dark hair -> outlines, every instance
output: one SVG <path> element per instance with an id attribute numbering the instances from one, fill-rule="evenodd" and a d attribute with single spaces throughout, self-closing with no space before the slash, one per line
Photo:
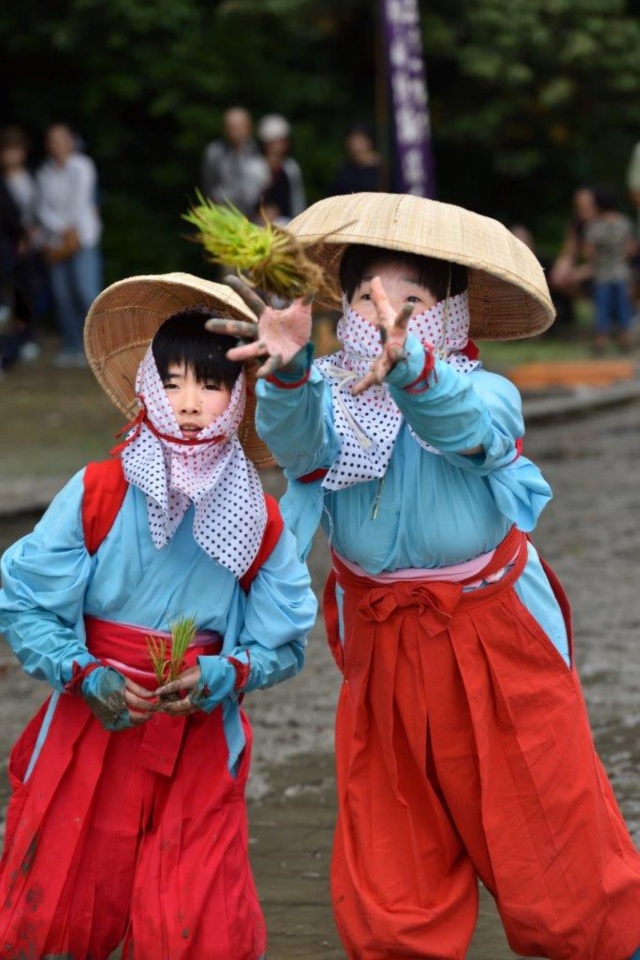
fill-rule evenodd
<path id="1" fill-rule="evenodd" d="M 606 184 L 602 184 L 596 186 L 593 190 L 594 201 L 597 208 L 600 212 L 608 212 L 617 211 L 619 203 L 616 191 L 610 186 Z"/>
<path id="2" fill-rule="evenodd" d="M 221 317 L 221 314 L 204 305 L 197 305 L 177 312 L 164 321 L 154 336 L 152 343 L 153 356 L 161 379 L 166 379 L 169 368 L 172 364 L 183 365 L 191 370 L 199 383 L 211 380 L 232 390 L 242 368 L 242 364 L 228 359 L 225 352 L 238 344 L 234 337 L 207 332 L 204 325 L 207 319 Z"/>
<path id="3" fill-rule="evenodd" d="M 438 301 L 445 300 L 448 290 L 450 296 L 455 296 L 468 288 L 467 268 L 462 265 L 436 258 L 400 251 L 366 245 L 355 244 L 348 247 L 342 258 L 339 275 L 341 288 L 350 302 L 357 288 L 373 266 L 383 263 L 402 263 L 416 269 L 418 285 L 426 287 Z"/>
<path id="4" fill-rule="evenodd" d="M 368 138 L 372 144 L 375 142 L 375 135 L 373 126 L 365 121 L 356 121 L 350 125 L 346 132 L 345 138 L 349 138 L 350 136 L 359 134 Z"/>
<path id="5" fill-rule="evenodd" d="M 20 148 L 26 152 L 29 148 L 29 139 L 25 131 L 20 126 L 9 126 L 0 131 L 0 150 L 15 148 Z"/>

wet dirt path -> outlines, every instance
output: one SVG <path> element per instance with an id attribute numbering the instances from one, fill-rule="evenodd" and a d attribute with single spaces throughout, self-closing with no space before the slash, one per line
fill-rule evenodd
<path id="1" fill-rule="evenodd" d="M 582 678 L 597 745 L 636 843 L 640 843 L 640 591 L 638 587 L 640 540 L 638 509 L 640 502 L 640 405 L 634 405 L 582 420 L 537 427 L 526 436 L 525 453 L 539 463 L 556 493 L 535 534 L 536 545 L 559 574 L 574 607 L 577 664 Z M 322 623 L 319 619 L 311 638 L 306 670 L 290 684 L 248 698 L 247 706 L 255 729 L 254 765 L 250 788 L 251 850 L 255 873 L 270 932 L 269 960 L 339 960 L 344 956 L 334 929 L 328 899 L 328 871 L 334 810 L 332 757 L 333 711 L 340 681 L 323 639 Z M 0 762 L 4 771 L 9 747 L 44 696 L 43 688 L 12 667 L 0 674 Z M 515 956 L 507 947 L 491 899 L 483 894 L 478 927 L 468 960 L 509 960 Z M 310 561 L 315 587 L 321 591 L 328 564 L 326 547 L 318 536 Z M 16 524 L 0 519 L 0 550 L 32 526 L 34 518 L 21 517 Z M 283 488 L 278 473 L 268 475 L 266 485 L 275 493 Z M 0 807 L 7 798 L 6 774 L 0 774 Z M 0 664 L 8 659 L 7 649 L 0 640 Z"/>

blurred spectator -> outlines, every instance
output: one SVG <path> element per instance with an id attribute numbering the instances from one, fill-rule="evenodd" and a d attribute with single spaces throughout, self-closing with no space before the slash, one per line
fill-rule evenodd
<path id="1" fill-rule="evenodd" d="M 517 223 L 510 226 L 510 231 L 513 235 L 527 246 L 534 254 L 536 253 L 533 235 L 529 228 L 523 224 Z"/>
<path id="2" fill-rule="evenodd" d="M 624 351 L 630 350 L 632 339 L 631 327 L 634 311 L 630 295 L 630 283 L 631 277 L 630 262 L 636 247 L 632 222 L 628 217 L 619 212 L 617 199 L 612 188 L 602 186 L 593 190 L 597 214 L 586 227 L 585 244 L 586 254 L 593 265 L 593 290 L 595 306 L 595 327 L 594 352 L 599 355 L 606 350 L 614 324 L 617 320 L 619 347 Z"/>
<path id="3" fill-rule="evenodd" d="M 14 126 L 4 129 L 0 135 L 0 165 L 3 180 L 20 211 L 22 225 L 25 232 L 34 231 L 36 224 L 36 188 L 35 179 L 27 167 L 28 149 L 28 138 L 22 129 Z"/>
<path id="4" fill-rule="evenodd" d="M 573 307 L 572 299 L 562 292 L 550 286 L 550 295 L 556 311 L 556 319 L 545 336 L 553 337 L 566 335 L 567 331 L 566 326 L 567 314 L 571 314 Z M 539 261 L 548 278 L 552 265 L 550 259 L 538 253 L 533 235 L 529 228 L 523 224 L 517 223 L 510 227 L 510 231 L 532 251 Z"/>
<path id="5" fill-rule="evenodd" d="M 635 146 L 632 152 L 627 173 L 627 183 L 630 197 L 637 212 L 638 221 L 640 224 L 640 141 Z"/>
<path id="6" fill-rule="evenodd" d="M 23 236 L 20 210 L 3 177 L 0 177 L 0 316 L 5 322 L 11 310 L 13 268 Z"/>
<path id="7" fill-rule="evenodd" d="M 552 295 L 556 300 L 558 313 L 556 323 L 558 332 L 568 332 L 575 326 L 575 302 L 577 298 L 591 296 L 591 285 L 592 267 L 585 256 L 585 233 L 588 225 L 596 215 L 596 210 L 593 190 L 589 187 L 581 187 L 575 191 L 573 198 L 573 216 L 566 229 L 560 252 L 553 263 L 549 272 L 549 284 Z"/>
<path id="8" fill-rule="evenodd" d="M 35 180 L 27 166 L 28 150 L 28 138 L 22 129 L 14 126 L 4 129 L 0 134 L 0 177 L 19 214 L 19 233 L 11 251 L 9 284 L 11 288 L 9 299 L 19 334 L 16 340 L 16 357 L 30 361 L 39 355 L 40 350 L 35 338 L 35 319 L 46 311 L 49 301 L 44 267 L 38 245 L 39 236 L 36 221 L 36 207 L 37 193 Z"/>
<path id="9" fill-rule="evenodd" d="M 360 192 L 374 192 L 382 190 L 382 161 L 380 155 L 375 149 L 373 133 L 370 127 L 365 124 L 359 123 L 352 126 L 348 132 L 344 142 L 346 157 L 338 169 L 331 191 L 331 195 L 342 195 Z"/>
<path id="10" fill-rule="evenodd" d="M 99 244 L 102 227 L 97 205 L 97 177 L 95 165 L 89 157 L 78 152 L 72 131 L 65 124 L 53 124 L 46 132 L 45 146 L 49 157 L 39 169 L 36 176 L 38 192 L 37 215 L 43 234 L 43 250 L 48 269 L 58 325 L 63 340 L 62 351 L 53 359 L 56 366 L 81 366 L 86 363 L 83 346 L 83 331 L 85 318 L 91 304 L 100 291 L 102 266 Z"/>
<path id="11" fill-rule="evenodd" d="M 17 337 L 13 312 L 13 272 L 15 260 L 22 235 L 19 209 L 2 178 L 0 178 L 0 380 L 18 354 L 20 343 Z"/>
<path id="12" fill-rule="evenodd" d="M 263 117 L 258 124 L 257 135 L 270 171 L 271 182 L 264 192 L 261 199 L 261 207 L 268 219 L 285 224 L 304 210 L 306 203 L 302 172 L 298 163 L 289 155 L 290 147 L 290 125 L 284 117 L 276 114 L 270 114 Z"/>
<path id="13" fill-rule="evenodd" d="M 627 182 L 630 198 L 633 204 L 636 216 L 636 237 L 640 242 L 640 141 L 635 146 L 632 152 L 627 173 Z M 633 287 L 633 295 L 636 302 L 640 302 L 640 243 L 636 249 L 636 253 L 632 263 L 633 277 L 632 283 Z"/>
<path id="14" fill-rule="evenodd" d="M 202 167 L 202 190 L 205 196 L 218 203 L 230 202 L 248 217 L 253 218 L 257 211 L 260 198 L 270 181 L 269 167 L 252 136 L 252 120 L 247 110 L 240 107 L 231 107 L 223 114 L 223 138 L 210 142 L 204 152 Z"/>

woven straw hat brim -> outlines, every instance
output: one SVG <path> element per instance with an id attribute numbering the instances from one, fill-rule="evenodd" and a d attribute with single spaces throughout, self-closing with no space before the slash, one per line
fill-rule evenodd
<path id="1" fill-rule="evenodd" d="M 438 258 L 466 265 L 469 275 L 470 336 L 475 339 L 507 340 L 535 336 L 547 329 L 553 321 L 555 313 L 542 267 L 531 250 L 498 221 L 456 206 L 409 195 L 374 193 L 361 193 L 328 198 L 314 204 L 288 224 L 287 229 L 306 246 L 306 254 L 324 268 L 328 294 L 318 296 L 317 303 L 337 309 L 342 304 L 338 270 L 345 250 L 350 244 L 363 244 Z"/>
<path id="2" fill-rule="evenodd" d="M 187 307 L 203 304 L 225 316 L 255 323 L 255 317 L 239 296 L 230 287 L 183 273 L 170 274 L 137 276 L 118 281 L 107 288 L 96 299 L 89 310 L 84 331 L 85 350 L 90 367 L 107 395 L 128 419 L 133 419 L 138 408 L 135 390 L 136 373 L 151 340 L 162 323 L 171 315 Z M 255 367 L 245 366 L 247 397 L 245 412 L 239 431 L 239 436 L 246 455 L 261 469 L 275 464 L 275 459 L 255 430 Z"/>

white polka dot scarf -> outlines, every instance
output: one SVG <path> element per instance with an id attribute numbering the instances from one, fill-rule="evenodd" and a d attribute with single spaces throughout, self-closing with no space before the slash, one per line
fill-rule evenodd
<path id="1" fill-rule="evenodd" d="M 380 355 L 382 348 L 379 330 L 347 305 L 345 313 L 338 324 L 337 335 L 344 348 L 340 351 L 316 361 L 318 369 L 331 386 L 335 427 L 342 440 L 341 452 L 321 483 L 325 488 L 335 490 L 384 476 L 403 420 L 386 384 L 374 385 L 358 396 L 352 396 L 350 388 L 367 373 L 373 359 Z M 461 373 L 468 373 L 479 365 L 479 361 L 470 359 L 461 352 L 467 344 L 469 324 L 468 295 L 466 291 L 449 299 L 445 310 L 445 302 L 441 301 L 422 313 L 411 318 L 408 329 L 424 344 L 432 347 L 437 357 L 444 360 Z M 434 453 L 438 452 L 411 430 L 412 435 L 420 446 Z"/>
<path id="2" fill-rule="evenodd" d="M 234 386 L 228 408 L 192 441 L 184 441 L 149 347 L 137 373 L 136 390 L 146 409 L 145 419 L 129 436 L 121 455 L 125 478 L 145 494 L 152 541 L 158 550 L 170 541 L 191 503 L 195 505 L 193 531 L 196 541 L 204 551 L 240 578 L 250 566 L 260 547 L 267 519 L 263 490 L 255 467 L 246 457 L 237 435 L 245 404 L 245 377 L 242 371 Z"/>

